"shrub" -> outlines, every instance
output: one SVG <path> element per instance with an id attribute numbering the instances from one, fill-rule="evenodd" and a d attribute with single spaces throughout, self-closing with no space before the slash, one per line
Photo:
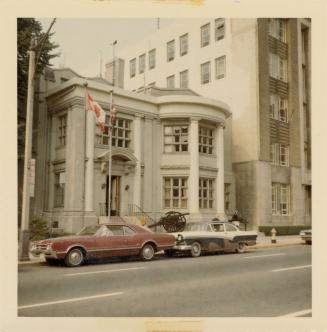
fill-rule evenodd
<path id="1" fill-rule="evenodd" d="M 32 218 L 32 221 L 31 219 L 29 227 L 30 231 L 30 240 L 34 241 L 37 240 L 45 239 L 45 238 L 49 237 L 49 229 L 47 221 L 37 218 Z"/>
<path id="2" fill-rule="evenodd" d="M 299 235 L 300 231 L 312 227 L 309 225 L 261 225 L 263 226 L 259 226 L 259 232 L 261 232 L 265 233 L 266 236 L 271 236 L 271 229 L 275 227 L 276 233 L 277 231 L 276 235 Z"/>

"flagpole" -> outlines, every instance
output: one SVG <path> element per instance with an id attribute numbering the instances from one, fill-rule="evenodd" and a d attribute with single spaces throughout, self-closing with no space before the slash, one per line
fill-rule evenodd
<path id="1" fill-rule="evenodd" d="M 85 89 L 85 93 L 84 106 L 85 106 L 84 113 L 84 179 L 83 198 L 83 228 L 85 225 L 85 220 L 86 200 L 86 165 L 88 156 L 87 153 L 86 143 L 87 127 L 87 90 L 88 84 L 87 80 L 85 80 L 84 85 Z"/>
<path id="2" fill-rule="evenodd" d="M 108 164 L 109 162 L 108 169 L 108 217 L 108 221 L 110 224 L 111 204 L 111 183 L 112 163 L 112 126 L 113 128 L 112 118 L 113 98 L 115 82 L 115 45 L 117 44 L 117 40 L 116 40 L 112 43 L 113 49 L 113 71 L 112 69 L 113 75 L 112 83 L 111 98 L 109 114 L 109 125 L 108 129 L 109 139 L 109 143 Z"/>

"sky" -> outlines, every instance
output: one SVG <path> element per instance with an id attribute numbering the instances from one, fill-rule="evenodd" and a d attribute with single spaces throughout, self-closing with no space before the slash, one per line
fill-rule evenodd
<path id="1" fill-rule="evenodd" d="M 71 19 L 58 17 L 51 31 L 53 32 L 52 41 L 58 44 L 61 56 L 52 61 L 53 67 L 69 67 L 82 76 L 90 77 L 99 76 L 101 59 L 102 57 L 102 73 L 104 73 L 104 66 L 112 57 L 113 51 L 112 42 L 117 39 L 116 52 L 118 52 L 136 41 L 144 38 L 149 34 L 154 32 L 158 27 L 158 18 L 98 18 L 86 19 L 88 18 Z M 53 18 L 35 18 L 41 22 L 44 31 L 47 30 Z M 176 20 L 170 19 L 160 19 L 160 28 L 167 26 Z"/>

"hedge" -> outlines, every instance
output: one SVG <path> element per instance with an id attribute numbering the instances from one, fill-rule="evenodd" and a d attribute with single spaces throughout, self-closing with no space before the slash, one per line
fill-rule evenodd
<path id="1" fill-rule="evenodd" d="M 311 227 L 311 225 L 266 225 L 262 226 L 259 226 L 259 232 L 263 232 L 266 236 L 271 236 L 271 230 L 273 227 L 277 231 L 276 235 L 299 235 L 299 234 L 301 230 L 310 229 Z"/>

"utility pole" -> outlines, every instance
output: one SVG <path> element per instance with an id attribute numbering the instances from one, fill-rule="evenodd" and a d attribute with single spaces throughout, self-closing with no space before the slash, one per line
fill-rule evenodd
<path id="1" fill-rule="evenodd" d="M 108 164 L 108 222 L 110 223 L 111 202 L 111 182 L 112 162 L 112 129 L 111 116 L 109 116 L 109 132 L 108 130 L 109 136 L 109 143 Z M 112 110 L 113 106 L 113 99 L 115 80 L 115 45 L 117 44 L 117 40 L 116 40 L 111 44 L 113 47 L 113 71 L 112 69 L 113 74 L 112 85 L 113 83 L 111 94 L 111 99 L 109 115 L 111 115 Z"/>
<path id="2" fill-rule="evenodd" d="M 24 261 L 29 260 L 29 229 L 30 207 L 30 172 L 31 164 L 32 144 L 33 122 L 34 93 L 34 85 L 35 63 L 35 53 L 36 43 L 34 38 L 32 38 L 29 50 L 29 67 L 28 80 L 27 103 L 26 116 L 25 139 L 24 169 L 23 191 L 22 204 L 22 215 L 20 235 L 19 260 Z"/>
<path id="3" fill-rule="evenodd" d="M 19 246 L 19 261 L 29 261 L 29 235 L 30 207 L 30 197 L 35 195 L 31 191 L 31 179 L 32 173 L 31 171 L 34 167 L 34 160 L 32 160 L 32 147 L 33 125 L 34 90 L 34 79 L 36 70 L 35 69 L 38 63 L 44 43 L 56 19 L 53 19 L 47 31 L 37 45 L 36 41 L 34 37 L 31 38 L 31 42 L 29 50 L 29 68 L 28 79 L 27 102 L 26 115 L 25 138 L 24 168 L 23 192 L 22 199 L 22 215 Z M 35 49 L 39 47 L 37 57 L 35 54 Z"/>

